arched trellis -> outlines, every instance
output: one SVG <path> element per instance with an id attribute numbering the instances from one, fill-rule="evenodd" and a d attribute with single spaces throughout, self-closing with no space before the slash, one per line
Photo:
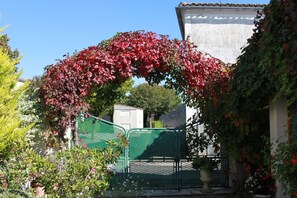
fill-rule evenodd
<path id="1" fill-rule="evenodd" d="M 78 114 L 83 111 L 87 111 L 88 105 L 84 102 L 84 97 L 90 93 L 92 86 L 99 86 L 117 80 L 125 80 L 133 76 L 143 77 L 150 82 L 159 82 L 163 80 L 170 86 L 175 88 L 186 98 L 191 99 L 191 97 L 202 97 L 205 89 L 207 88 L 209 83 L 227 75 L 224 69 L 224 64 L 219 60 L 197 50 L 195 45 L 182 41 L 176 40 L 171 40 L 166 36 L 157 34 L 152 32 L 137 31 L 135 32 L 127 32 L 119 34 L 113 38 L 97 46 L 93 46 L 79 52 L 72 56 L 68 56 L 51 67 L 47 69 L 43 80 L 42 93 L 45 104 L 49 107 L 50 111 L 49 115 L 51 120 L 57 120 L 55 132 L 62 137 L 65 127 L 69 126 Z"/>

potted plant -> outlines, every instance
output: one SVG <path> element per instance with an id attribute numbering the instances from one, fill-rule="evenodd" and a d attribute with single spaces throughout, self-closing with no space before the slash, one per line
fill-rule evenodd
<path id="1" fill-rule="evenodd" d="M 216 168 L 219 161 L 212 158 L 208 158 L 208 157 L 204 155 L 202 156 L 197 155 L 193 160 L 192 165 L 193 168 L 197 170 L 199 169 L 200 171 L 200 179 L 203 183 L 202 192 L 207 192 L 205 193 L 213 192 L 211 188 L 210 187 L 210 183 L 212 180 L 212 173 L 215 168 Z"/>
<path id="2" fill-rule="evenodd" d="M 267 198 L 271 197 L 274 191 L 276 190 L 275 181 L 270 172 L 270 171 L 263 169 L 265 168 L 259 167 L 255 172 L 250 174 L 245 183 L 245 190 L 255 198 L 261 198 L 259 197 Z"/>
<path id="3" fill-rule="evenodd" d="M 293 142 L 295 143 L 284 143 L 278 144 L 278 146 L 273 156 L 272 157 L 272 162 L 271 166 L 272 168 L 272 172 L 275 176 L 275 177 L 282 185 L 286 193 L 292 196 L 297 196 L 297 146 L 297 142 Z"/>

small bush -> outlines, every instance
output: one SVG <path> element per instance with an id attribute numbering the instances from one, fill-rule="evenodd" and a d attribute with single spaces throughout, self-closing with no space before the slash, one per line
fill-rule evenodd
<path id="1" fill-rule="evenodd" d="M 109 146 L 103 149 L 92 149 L 79 147 L 75 147 L 70 150 L 60 151 L 50 156 L 42 157 L 35 153 L 30 146 L 15 149 L 11 158 L 3 162 L 0 167 L 0 186 L 5 187 L 5 190 L 11 189 L 20 190 L 24 189 L 33 195 L 34 189 L 30 188 L 26 189 L 25 184 L 29 181 L 32 183 L 43 186 L 48 197 L 84 197 L 103 196 L 109 187 L 109 183 L 114 173 L 109 169 L 109 165 L 115 163 L 117 159 L 122 152 L 123 148 L 127 145 L 127 139 L 123 136 L 119 136 L 118 141 L 108 141 Z"/>

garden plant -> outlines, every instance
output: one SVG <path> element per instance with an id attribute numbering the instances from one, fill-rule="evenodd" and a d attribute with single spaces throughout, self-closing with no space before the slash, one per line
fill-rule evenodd
<path id="1" fill-rule="evenodd" d="M 286 193 L 292 196 L 297 196 L 297 143 L 295 142 L 293 143 L 287 144 L 283 143 L 279 143 L 276 151 L 273 156 L 272 161 L 272 171 L 277 179 L 283 184 L 284 189 Z"/>
<path id="2" fill-rule="evenodd" d="M 132 76 L 143 76 L 151 83 L 166 80 L 168 86 L 175 88 L 184 95 L 184 99 L 190 101 L 195 94 L 202 94 L 209 78 L 214 81 L 221 76 L 228 76 L 228 72 L 222 68 L 226 66 L 219 60 L 195 50 L 195 45 L 183 41 L 171 40 L 164 36 L 149 32 L 138 31 L 122 33 L 109 40 L 97 46 L 90 47 L 72 56 L 67 56 L 56 64 L 47 67 L 44 75 L 39 81 L 33 81 L 30 87 L 31 93 L 27 93 L 23 100 L 28 100 L 31 96 L 35 97 L 30 105 L 20 105 L 21 112 L 25 116 L 31 116 L 33 109 L 38 109 L 37 119 L 28 119 L 24 126 L 28 124 L 34 124 L 35 134 L 41 133 L 45 137 L 51 137 L 50 141 L 46 138 L 46 146 L 50 148 L 44 157 L 32 150 L 32 145 L 26 144 L 27 140 L 22 141 L 11 147 L 10 156 L 1 162 L 1 185 L 5 192 L 14 189 L 27 192 L 32 195 L 35 185 L 43 188 L 46 195 L 52 197 L 79 197 L 102 196 L 108 188 L 112 173 L 108 169 L 108 165 L 114 163 L 127 143 L 125 137 L 121 136 L 118 141 L 109 141 L 110 146 L 102 150 L 77 147 L 79 138 L 74 132 L 74 141 L 76 146 L 70 150 L 65 149 L 64 144 L 65 139 L 64 134 L 66 127 L 72 127 L 73 132 L 76 115 L 88 110 L 87 96 L 93 92 L 95 86 L 99 87 L 114 80 L 123 82 Z M 181 83 L 174 83 L 177 79 Z M 30 142 L 35 139 L 31 138 Z"/>
<path id="3" fill-rule="evenodd" d="M 22 125 L 17 103 L 19 97 L 24 91 L 27 85 L 17 89 L 13 89 L 20 74 L 15 67 L 18 61 L 4 44 L 0 46 L 0 123 L 1 187 L 5 189 L 25 190 L 27 180 L 42 185 L 49 196 L 100 196 L 107 188 L 111 174 L 108 170 L 108 164 L 115 162 L 123 148 L 127 143 L 124 137 L 119 137 L 118 142 L 110 141 L 111 146 L 101 150 L 75 147 L 71 150 L 64 150 L 66 128 L 72 128 L 74 145 L 78 146 L 79 138 L 75 128 L 75 120 L 78 115 L 88 111 L 92 97 L 99 88 L 114 82 L 119 86 L 133 76 L 145 78 L 150 84 L 164 82 L 167 87 L 174 88 L 182 97 L 183 101 L 189 105 L 200 109 L 199 113 L 194 119 L 190 133 L 189 140 L 196 148 L 204 142 L 212 142 L 218 151 L 223 144 L 225 153 L 240 161 L 247 171 L 246 178 L 242 178 L 241 186 L 249 176 L 263 175 L 255 170 L 264 164 L 263 155 L 259 154 L 266 142 L 260 137 L 269 135 L 269 103 L 280 97 L 286 97 L 289 109 L 289 118 L 294 117 L 294 106 L 297 102 L 296 53 L 297 41 L 297 3 L 293 0 L 272 0 L 264 10 L 263 13 L 259 12 L 255 20 L 254 34 L 248 41 L 236 63 L 232 65 L 226 64 L 208 54 L 201 53 L 194 44 L 185 41 L 171 40 L 166 36 L 144 31 L 119 33 L 114 37 L 95 46 L 89 47 L 71 56 L 67 55 L 55 64 L 47 67 L 36 92 L 44 114 L 39 114 L 46 125 L 46 137 L 51 137 L 51 141 L 47 141 L 47 146 L 54 148 L 52 155 L 45 157 L 39 155 L 26 144 L 25 134 L 34 124 L 37 129 L 40 122 L 33 120 Z M 272 172 L 284 185 L 291 184 L 286 190 L 290 194 L 296 196 L 295 180 L 289 176 L 296 171 L 296 153 L 290 152 L 295 140 L 292 136 L 290 145 L 280 145 L 272 165 Z M 203 136 L 206 140 L 200 143 L 194 126 L 198 123 L 204 124 L 205 128 Z M 285 162 L 280 159 L 279 154 L 285 155 Z M 25 114 L 26 108 L 20 109 Z M 279 166 L 280 162 L 286 166 Z M 284 171 L 282 167 L 289 168 Z"/>

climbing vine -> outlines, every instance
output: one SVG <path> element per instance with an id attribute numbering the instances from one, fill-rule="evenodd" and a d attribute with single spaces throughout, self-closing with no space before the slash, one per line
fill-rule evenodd
<path id="1" fill-rule="evenodd" d="M 70 126 L 72 122 L 79 113 L 87 111 L 88 105 L 84 100 L 87 95 L 91 94 L 92 87 L 106 84 L 115 81 L 124 81 L 132 76 L 143 77 L 149 82 L 154 83 L 158 83 L 165 79 L 166 85 L 174 88 L 183 95 L 185 101 L 190 102 L 194 97 L 203 97 L 205 90 L 210 83 L 215 81 L 223 76 L 228 76 L 227 72 L 223 69 L 224 65 L 221 61 L 197 50 L 195 45 L 177 40 L 171 40 L 166 36 L 156 34 L 152 32 L 137 31 L 121 33 L 117 35 L 103 44 L 89 47 L 72 56 L 67 56 L 56 64 L 48 68 L 45 73 L 42 90 L 44 100 L 51 110 L 49 117 L 54 123 L 54 133 L 62 137 L 65 127 Z"/>
<path id="2" fill-rule="evenodd" d="M 258 66 L 259 70 L 264 70 L 268 72 L 276 83 L 273 84 L 275 88 L 275 97 L 283 96 L 287 96 L 289 104 L 297 101 L 297 80 L 296 76 L 297 72 L 297 53 L 296 55 L 297 47 L 297 27 L 296 23 L 297 17 L 297 2 L 293 0 L 272 0 L 265 10 L 265 18 L 263 22 L 263 34 L 259 41 L 259 52 L 260 62 Z"/>
<path id="3" fill-rule="evenodd" d="M 268 103 L 281 96 L 286 96 L 289 104 L 294 104 L 297 100 L 297 80 L 296 76 L 297 54 L 297 27 L 296 23 L 297 19 L 297 5 L 296 1 L 290 0 L 273 0 L 264 8 L 263 12 L 259 12 L 255 21 L 255 27 L 253 36 L 248 39 L 248 43 L 242 52 L 233 68 L 232 75 L 226 89 L 220 89 L 207 96 L 219 96 L 217 100 L 209 99 L 200 104 L 201 109 L 200 122 L 206 123 L 206 132 L 211 133 L 219 137 L 219 142 L 225 142 L 227 147 L 236 152 L 238 157 L 241 151 L 238 147 L 250 150 L 249 154 L 256 153 L 263 149 L 264 143 L 260 136 L 269 136 L 269 118 Z M 226 91 L 222 94 L 221 90 Z"/>
<path id="4" fill-rule="evenodd" d="M 232 87 L 233 91 L 238 93 L 235 99 L 242 101 L 241 106 L 247 109 L 253 108 L 254 109 L 260 108 L 268 104 L 272 100 L 280 96 L 287 96 L 289 103 L 296 102 L 297 98 L 297 79 L 296 77 L 297 71 L 296 67 L 297 63 L 297 41 L 297 27 L 296 23 L 297 17 L 297 3 L 292 0 L 272 0 L 265 8 L 261 17 L 259 18 L 264 18 L 256 23 L 257 27 L 253 36 L 248 41 L 248 46 L 243 50 L 242 54 L 239 58 L 235 71 L 233 83 Z"/>
<path id="5" fill-rule="evenodd" d="M 251 137 L 251 132 L 258 133 L 258 135 L 269 134 L 268 118 L 265 119 L 255 119 L 255 117 L 261 118 L 262 116 L 268 117 L 268 103 L 281 96 L 286 96 L 289 105 L 297 102 L 297 80 L 296 76 L 297 72 L 297 27 L 296 23 L 297 19 L 297 5 L 296 1 L 290 0 L 272 0 L 264 9 L 262 13 L 258 13 L 258 20 L 255 21 L 256 27 L 253 35 L 248 41 L 248 45 L 243 49 L 242 54 L 239 58 L 233 73 L 234 73 L 231 83 L 229 102 L 230 115 L 234 118 L 243 120 L 249 126 L 248 130 L 241 130 L 242 134 L 249 134 Z"/>

